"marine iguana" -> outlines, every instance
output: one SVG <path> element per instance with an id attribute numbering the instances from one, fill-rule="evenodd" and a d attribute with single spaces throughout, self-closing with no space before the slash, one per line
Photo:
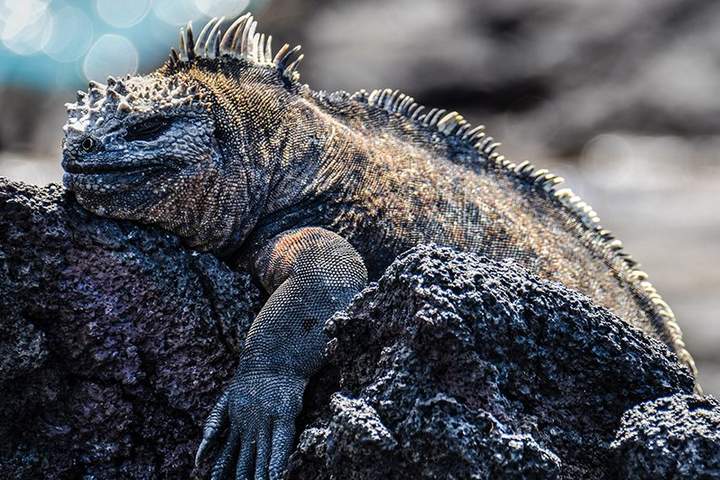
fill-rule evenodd
<path id="1" fill-rule="evenodd" d="M 235 378 L 210 412 L 195 462 L 202 461 L 211 445 L 226 436 L 212 469 L 212 478 L 277 478 L 282 475 L 293 444 L 295 419 L 300 411 L 305 384 L 322 363 L 325 320 L 344 307 L 400 253 L 420 243 L 433 242 L 497 259 L 510 258 L 543 278 L 554 280 L 585 294 L 632 325 L 665 342 L 694 374 L 696 370 L 672 311 L 611 233 L 600 226 L 595 212 L 569 189 L 561 187 L 562 178 L 526 163 L 513 164 L 497 152 L 498 143 L 479 127 L 472 128 L 459 113 L 425 108 L 398 90 L 318 93 L 298 81 L 299 47 L 284 46 L 273 56 L 270 36 L 256 33 L 256 23 L 249 14 L 239 18 L 223 33 L 223 18 L 210 20 L 196 39 L 190 24 L 181 30 L 179 48 L 161 68 L 147 75 L 108 79 L 106 85 L 94 82 L 69 107 L 63 149 L 64 184 L 84 207 L 98 215 L 138 221 L 174 232 L 193 248 L 211 251 L 249 268 L 270 295 L 248 333 Z"/>

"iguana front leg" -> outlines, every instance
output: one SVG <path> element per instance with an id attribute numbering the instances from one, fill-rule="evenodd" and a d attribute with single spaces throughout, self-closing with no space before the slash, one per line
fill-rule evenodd
<path id="1" fill-rule="evenodd" d="M 212 479 L 257 479 L 279 478 L 284 471 L 294 438 L 294 422 L 301 408 L 303 392 L 309 378 L 320 366 L 324 347 L 327 339 L 323 331 L 324 322 L 336 312 L 343 309 L 367 282 L 367 273 L 363 260 L 347 241 L 336 234 L 321 228 L 308 227 L 281 233 L 255 255 L 255 269 L 260 281 L 271 294 L 249 331 L 236 375 L 228 389 L 220 398 L 208 418 L 196 459 L 199 464 L 209 444 L 217 440 L 225 426 L 230 428 L 212 471 Z"/>

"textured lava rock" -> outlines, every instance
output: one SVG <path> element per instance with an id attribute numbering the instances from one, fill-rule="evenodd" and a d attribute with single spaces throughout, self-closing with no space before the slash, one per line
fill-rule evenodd
<path id="1" fill-rule="evenodd" d="M 623 414 L 621 426 L 611 447 L 614 451 L 618 467 L 618 478 L 639 479 L 659 479 L 663 478 L 694 479 L 720 478 L 720 403 L 712 398 L 699 398 L 692 396 L 675 395 L 642 404 Z"/>
<path id="2" fill-rule="evenodd" d="M 663 344 L 643 335 L 585 297 L 555 283 L 540 281 L 512 263 L 499 263 L 444 248 L 421 246 L 398 258 L 377 284 L 365 290 L 345 313 L 337 315 L 327 328 L 335 338 L 331 345 L 332 359 L 341 373 L 341 391 L 333 396 L 329 410 L 304 432 L 292 461 L 292 478 L 302 478 L 607 478 L 613 471 L 610 446 L 624 411 L 641 403 L 680 392 L 690 394 L 693 381 Z M 698 416 L 686 420 L 697 423 L 697 430 L 687 430 L 690 438 L 706 438 L 697 432 L 714 427 Z M 690 459 L 700 465 L 709 450 L 699 450 L 700 454 Z M 641 413 L 627 422 L 646 421 Z"/>
<path id="3" fill-rule="evenodd" d="M 298 425 L 299 445 L 291 459 L 291 479 L 462 478 L 634 478 L 669 478 L 694 474 L 718 479 L 718 402 L 690 396 L 693 380 L 664 345 L 641 334 L 583 296 L 553 283 L 540 281 L 511 263 L 500 263 L 439 247 L 421 246 L 403 255 L 343 313 L 328 323 L 330 364 L 312 380 Z M 205 414 L 232 372 L 246 331 L 261 302 L 261 295 L 246 273 L 232 270 L 213 256 L 185 249 L 175 237 L 151 229 L 88 215 L 60 186 L 36 188 L 0 179 L 0 478 L 184 478 L 207 475 L 206 468 L 194 472 L 191 462 Z"/>
<path id="4" fill-rule="evenodd" d="M 0 179 L 0 478 L 188 478 L 205 414 L 233 371 L 243 337 L 259 305 L 259 292 L 244 272 L 234 272 L 210 255 L 184 249 L 175 237 L 126 223 L 100 219 L 83 211 L 64 190 L 56 186 L 36 188 Z"/>

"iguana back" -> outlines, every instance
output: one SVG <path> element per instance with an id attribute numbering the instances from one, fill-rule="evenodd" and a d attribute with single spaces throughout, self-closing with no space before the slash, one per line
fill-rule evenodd
<path id="1" fill-rule="evenodd" d="M 622 243 L 600 225 L 596 212 L 569 189 L 562 186 L 563 179 L 543 169 L 537 169 L 527 162 L 516 164 L 508 161 L 496 151 L 498 144 L 480 128 L 472 128 L 458 113 L 437 109 L 426 110 L 407 95 L 387 89 L 348 95 L 344 91 L 330 94 L 307 92 L 308 109 L 319 109 L 318 119 L 331 133 L 326 149 L 343 152 L 341 160 L 349 164 L 341 170 L 353 172 L 344 183 L 346 192 L 326 194 L 323 219 L 305 212 L 308 224 L 317 222 L 347 238 L 365 259 L 371 278 L 377 276 L 401 252 L 419 243 L 433 242 L 484 255 L 494 259 L 512 259 L 543 278 L 559 282 L 585 294 L 626 321 L 668 344 L 695 374 L 695 363 L 686 348 L 674 315 L 633 259 L 622 250 Z M 333 173 L 326 172 L 319 176 L 324 179 Z"/>

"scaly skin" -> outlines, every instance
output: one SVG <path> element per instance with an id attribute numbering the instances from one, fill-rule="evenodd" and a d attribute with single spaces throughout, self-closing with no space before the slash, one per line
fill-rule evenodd
<path id="1" fill-rule="evenodd" d="M 596 214 L 567 189 L 558 189 L 559 178 L 528 165 L 513 165 L 497 154 L 492 138 L 469 126 L 460 115 L 435 109 L 428 111 L 397 91 L 319 94 L 298 82 L 296 50 L 283 49 L 272 59 L 268 38 L 256 34 L 253 19 L 244 15 L 223 34 L 214 18 L 195 41 L 190 28 L 181 32 L 180 51 L 156 72 L 123 80 L 108 79 L 107 86 L 93 83 L 70 106 L 64 148 L 65 183 L 82 205 L 97 214 L 160 226 L 181 236 L 191 247 L 209 250 L 250 267 L 270 295 L 248 334 L 235 378 L 209 414 L 197 456 L 198 464 L 228 430 L 213 467 L 212 478 L 280 478 L 293 444 L 295 419 L 300 410 L 305 384 L 322 362 L 325 320 L 344 308 L 370 278 L 376 278 L 399 253 L 417 244 L 432 242 L 497 258 L 511 258 L 540 276 L 579 290 L 635 326 L 666 342 L 694 372 L 692 359 L 686 350 L 672 312 L 613 238 L 597 224 Z"/>

